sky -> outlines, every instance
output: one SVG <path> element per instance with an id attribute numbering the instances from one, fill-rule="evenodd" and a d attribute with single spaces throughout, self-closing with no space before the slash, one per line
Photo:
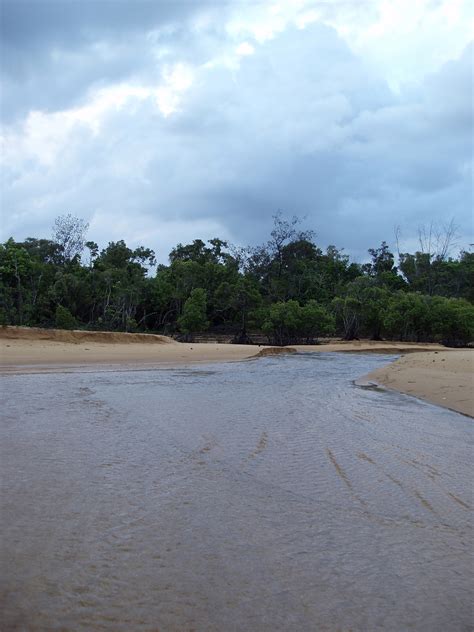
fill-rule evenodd
<path id="1" fill-rule="evenodd" d="M 304 218 L 304 227 L 314 229 L 318 245 L 336 244 L 358 262 L 367 258 L 367 249 L 387 240 L 394 247 L 395 229 L 399 226 L 401 251 L 418 248 L 418 230 L 433 223 L 439 231 L 453 218 L 458 234 L 452 255 L 474 242 L 472 219 L 473 187 L 473 63 L 474 5 L 468 0 L 32 0 L 0 0 L 1 160 L 1 238 L 51 237 L 54 218 L 70 213 L 89 222 L 88 237 L 103 247 L 108 241 L 124 239 L 131 248 L 140 245 L 153 248 L 162 263 L 175 244 L 217 237 L 242 246 L 267 241 L 275 213 Z"/>

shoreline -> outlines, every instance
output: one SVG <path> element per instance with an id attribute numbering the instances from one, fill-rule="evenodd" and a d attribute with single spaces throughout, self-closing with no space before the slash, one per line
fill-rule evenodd
<path id="1" fill-rule="evenodd" d="M 434 343 L 420 344 L 414 343 L 362 341 L 332 341 L 316 345 L 296 345 L 289 347 L 256 346 L 210 343 L 181 343 L 167 337 L 147 334 L 130 334 L 111 332 L 82 332 L 11 327 L 0 328 L 0 375 L 16 375 L 38 373 L 145 370 L 173 368 L 220 362 L 235 362 L 288 353 L 322 353 L 326 352 L 391 354 L 402 356 L 383 367 L 357 379 L 355 383 L 361 386 L 377 385 L 419 398 L 469 416 L 474 417 L 474 399 L 472 395 L 474 356 L 472 349 L 452 350 Z"/>
<path id="2" fill-rule="evenodd" d="M 474 352 L 470 349 L 463 350 L 422 352 L 408 356 L 404 355 L 385 366 L 375 370 L 355 381 L 358 386 L 380 386 L 386 389 L 402 393 L 462 414 L 469 417 L 474 418 L 474 402 L 473 387 L 474 365 Z"/>
<path id="3" fill-rule="evenodd" d="M 88 368 L 93 369 L 119 367 L 135 370 L 219 362 L 236 362 L 289 353 L 321 353 L 325 352 L 352 353 L 375 353 L 398 355 L 433 350 L 440 351 L 446 349 L 438 345 L 422 345 L 414 343 L 390 343 L 367 341 L 341 341 L 312 345 L 294 345 L 286 347 L 276 347 L 264 345 L 242 345 L 226 343 L 182 343 L 166 337 L 158 337 L 145 343 L 132 337 L 128 340 L 79 340 L 70 339 L 66 341 L 43 337 L 35 338 L 30 334 L 24 338 L 9 337 L 3 339 L 0 332 L 0 374 L 22 373 L 48 371 L 70 371 Z"/>

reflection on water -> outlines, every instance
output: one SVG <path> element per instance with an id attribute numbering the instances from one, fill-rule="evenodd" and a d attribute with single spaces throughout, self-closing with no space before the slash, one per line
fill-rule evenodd
<path id="1" fill-rule="evenodd" d="M 4 486 L 1 513 L 3 630 L 225 631 L 324 630 L 468 630 L 472 623 L 471 495 L 472 420 L 402 395 L 358 388 L 351 381 L 387 361 L 388 357 L 308 354 L 243 363 L 170 370 L 9 376 L 2 379 L 3 394 L 1 475 Z"/>

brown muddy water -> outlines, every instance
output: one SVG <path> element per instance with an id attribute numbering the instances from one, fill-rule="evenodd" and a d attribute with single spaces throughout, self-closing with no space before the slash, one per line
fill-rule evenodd
<path id="1" fill-rule="evenodd" d="M 400 630 L 452 631 L 472 629 L 472 419 L 396 393 L 358 388 L 351 381 L 388 361 L 388 357 L 368 355 L 308 354 L 239 363 L 161 370 L 18 375 L 2 377 L 1 481 L 2 631 L 16 630 L 197 632 Z"/>

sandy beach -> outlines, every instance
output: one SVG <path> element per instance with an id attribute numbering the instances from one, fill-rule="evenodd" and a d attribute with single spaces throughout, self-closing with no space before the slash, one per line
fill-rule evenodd
<path id="1" fill-rule="evenodd" d="M 403 356 L 391 364 L 375 371 L 366 376 L 359 383 L 366 383 L 373 382 L 398 391 L 420 398 L 461 413 L 474 417 L 473 376 L 474 362 L 474 352 L 470 349 L 464 350 L 422 352 L 407 356 Z"/>
<path id="2" fill-rule="evenodd" d="M 86 370 L 92 366 L 97 369 L 120 365 L 129 368 L 144 368 L 223 361 L 227 362 L 238 361 L 284 352 L 317 352 L 378 353 L 403 355 L 397 361 L 366 376 L 361 376 L 360 384 L 375 383 L 414 396 L 474 417 L 474 403 L 472 394 L 474 359 L 472 350 L 448 350 L 441 345 L 366 341 L 332 341 L 325 344 L 279 348 L 228 344 L 180 343 L 168 337 L 148 334 L 130 334 L 111 332 L 96 332 L 47 330 L 35 328 L 3 327 L 0 331 L 0 372 L 8 374 L 47 371 Z"/>
<path id="3" fill-rule="evenodd" d="M 242 360 L 258 353 L 261 349 L 244 345 L 179 343 L 169 337 L 146 334 L 132 334 L 109 332 L 91 332 L 32 329 L 7 327 L 0 330 L 0 372 L 26 372 L 44 370 L 48 371 L 71 368 L 76 369 L 89 366 L 125 365 L 130 368 L 147 367 L 157 365 L 170 365 Z"/>

